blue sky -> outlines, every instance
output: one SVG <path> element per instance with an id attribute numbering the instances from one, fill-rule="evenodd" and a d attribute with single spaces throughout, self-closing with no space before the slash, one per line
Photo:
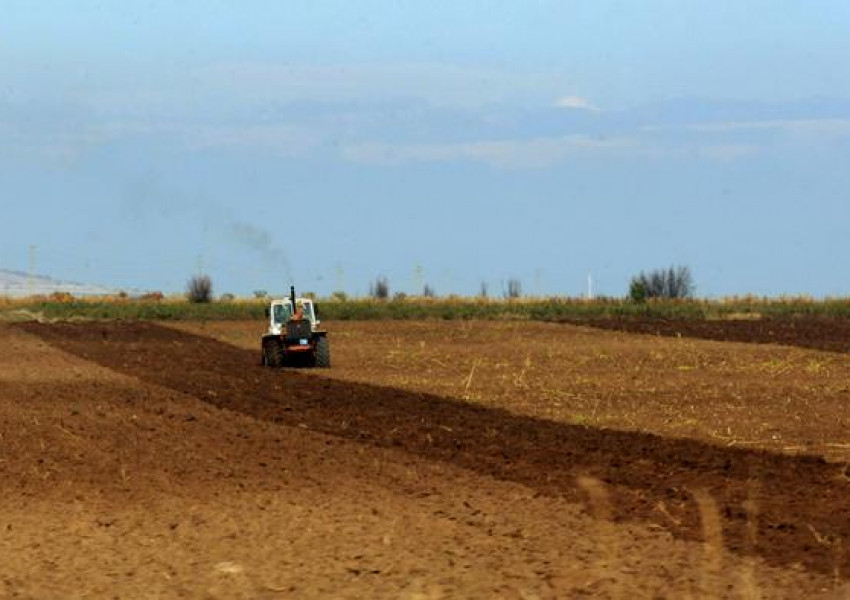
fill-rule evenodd
<path id="1" fill-rule="evenodd" d="M 850 252 L 850 4 L 844 1 L 790 2 L 575 1 L 361 2 L 31 2 L 5 0 L 0 24 L 0 269 L 26 270 L 29 246 L 35 246 L 37 271 L 58 278 L 129 288 L 178 291 L 198 268 L 211 273 L 218 291 L 246 294 L 256 289 L 283 290 L 290 283 L 319 292 L 365 293 L 375 276 L 387 276 L 393 291 L 416 292 L 427 282 L 440 293 L 476 293 L 483 279 L 496 294 L 508 278 L 520 278 L 527 293 L 579 295 L 591 273 L 598 293 L 622 295 L 632 273 L 679 263 L 692 267 L 700 294 L 850 294 L 850 275 L 839 258 Z"/>

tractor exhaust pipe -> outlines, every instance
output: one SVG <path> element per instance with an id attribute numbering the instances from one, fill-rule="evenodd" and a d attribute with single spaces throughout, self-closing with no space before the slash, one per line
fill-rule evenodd
<path id="1" fill-rule="evenodd" d="M 296 299 L 295 290 L 294 286 L 291 286 L 290 293 L 291 304 L 293 312 L 294 312 L 296 303 Z"/>

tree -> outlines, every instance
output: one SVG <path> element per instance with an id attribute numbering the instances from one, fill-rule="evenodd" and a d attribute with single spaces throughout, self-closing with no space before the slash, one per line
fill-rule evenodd
<path id="1" fill-rule="evenodd" d="M 507 298 L 512 299 L 518 298 L 522 296 L 522 288 L 521 281 L 516 278 L 512 278 L 507 281 L 507 286 L 505 290 L 504 296 Z"/>
<path id="2" fill-rule="evenodd" d="M 432 298 L 436 296 L 436 294 L 435 290 L 431 285 L 426 283 L 427 284 L 424 284 L 422 293 L 423 297 Z"/>
<path id="3" fill-rule="evenodd" d="M 677 299 L 693 297 L 695 289 L 692 274 L 688 266 L 672 266 L 666 269 L 656 269 L 648 273 L 642 272 L 632 277 L 629 287 L 629 297 L 636 302 L 642 302 L 654 298 Z"/>
<path id="4" fill-rule="evenodd" d="M 378 276 L 374 282 L 370 283 L 369 294 L 372 297 L 378 299 L 387 299 L 390 294 L 390 290 L 389 283 L 386 277 L 382 276 Z"/>
<path id="5" fill-rule="evenodd" d="M 187 290 L 186 295 L 190 303 L 207 303 L 211 302 L 213 293 L 213 287 L 211 279 L 208 275 L 195 275 L 187 283 Z"/>
<path id="6" fill-rule="evenodd" d="M 648 296 L 647 287 L 642 277 L 636 276 L 631 279 L 629 289 L 629 296 L 632 301 L 638 303 L 642 303 L 646 301 Z"/>

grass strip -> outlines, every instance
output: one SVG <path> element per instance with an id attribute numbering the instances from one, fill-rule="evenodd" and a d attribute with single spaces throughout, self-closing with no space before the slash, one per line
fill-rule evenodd
<path id="1" fill-rule="evenodd" d="M 712 300 L 663 300 L 636 303 L 623 299 L 607 299 L 589 300 L 570 298 L 490 299 L 464 298 L 409 298 L 382 301 L 371 299 L 338 300 L 334 299 L 318 300 L 322 320 L 412 320 L 435 319 L 458 320 L 538 320 L 543 321 L 588 320 L 630 317 L 674 319 L 721 319 L 782 318 L 804 316 L 850 318 L 850 298 L 820 300 L 752 298 Z M 97 299 L 90 298 L 59 301 L 47 299 L 23 300 L 0 300 L 0 314 L 37 315 L 50 319 L 143 320 L 264 320 L 267 302 L 252 299 L 193 304 L 183 300 Z"/>

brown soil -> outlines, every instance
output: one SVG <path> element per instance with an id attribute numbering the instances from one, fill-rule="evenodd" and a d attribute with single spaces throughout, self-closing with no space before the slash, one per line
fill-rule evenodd
<path id="1" fill-rule="evenodd" d="M 778 344 L 845 353 L 850 352 L 850 320 L 839 318 L 801 316 L 784 319 L 773 318 L 759 319 L 721 320 L 674 319 L 652 318 L 645 319 L 632 317 L 569 321 L 573 324 L 590 326 L 603 329 L 653 335 L 679 337 L 683 336 L 711 340 L 769 344 Z"/>
<path id="2" fill-rule="evenodd" d="M 275 371 L 259 367 L 258 324 L 183 325 L 183 331 L 145 323 L 26 325 L 0 328 L 4 341 L 0 371 L 3 513 L 0 553 L 18 558 L 0 566 L 0 593 L 30 597 L 116 596 L 185 597 L 376 596 L 391 597 L 748 596 L 837 595 L 850 571 L 842 545 L 850 534 L 850 515 L 845 500 L 850 481 L 824 448 L 841 449 L 849 369 L 838 356 L 791 349 L 643 338 L 545 324 L 342 324 L 332 330 L 335 368 L 328 371 Z M 736 428 L 717 426 L 731 410 Z"/>

